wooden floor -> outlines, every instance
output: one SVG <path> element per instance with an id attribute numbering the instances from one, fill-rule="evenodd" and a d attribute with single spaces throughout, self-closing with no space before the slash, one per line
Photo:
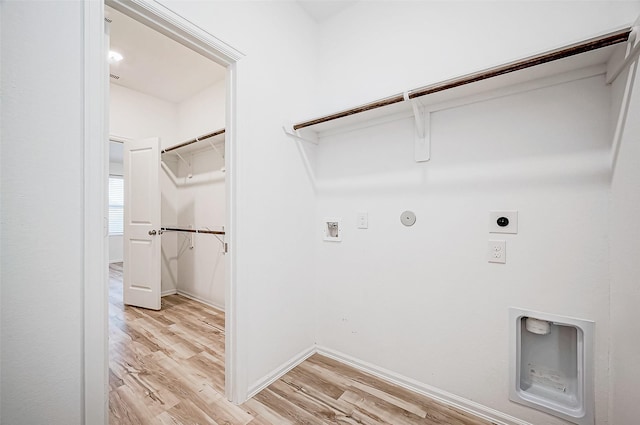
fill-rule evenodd
<path id="1" fill-rule="evenodd" d="M 417 424 L 479 425 L 491 423 L 398 387 L 320 355 L 314 355 L 243 405 L 237 406 L 227 401 L 224 394 L 224 313 L 177 295 L 163 297 L 161 312 L 122 306 L 122 264 L 112 264 L 110 268 L 110 283 L 109 398 L 110 424 L 173 424 L 194 425 L 198 424 L 239 425 L 336 424 L 406 425 Z"/>

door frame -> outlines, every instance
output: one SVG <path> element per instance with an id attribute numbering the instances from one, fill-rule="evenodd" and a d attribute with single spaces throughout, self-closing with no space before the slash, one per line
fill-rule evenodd
<path id="1" fill-rule="evenodd" d="M 107 208 L 108 144 L 108 78 L 107 51 L 104 22 L 104 5 L 112 7 L 227 68 L 227 86 L 225 138 L 226 196 L 227 219 L 225 236 L 230 248 L 226 256 L 225 309 L 226 322 L 225 337 L 225 391 L 227 399 L 236 403 L 244 401 L 247 393 L 246 356 L 239 347 L 238 320 L 235 247 L 236 236 L 237 162 L 237 127 L 238 61 L 245 55 L 154 0 L 83 0 L 84 86 L 84 291 L 83 352 L 83 423 L 88 424 L 108 424 L 108 237 L 106 215 Z"/>

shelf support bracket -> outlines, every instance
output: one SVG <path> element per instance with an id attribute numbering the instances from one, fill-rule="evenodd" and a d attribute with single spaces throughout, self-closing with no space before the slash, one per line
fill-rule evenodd
<path id="1" fill-rule="evenodd" d="M 425 162 L 430 160 L 430 112 L 421 107 L 418 100 L 409 98 L 409 92 L 404 92 L 404 100 L 410 102 L 413 109 L 413 114 L 415 123 L 414 146 L 414 154 L 416 162 Z"/>
<path id="2" fill-rule="evenodd" d="M 209 140 L 208 141 L 208 142 L 212 149 L 224 160 L 225 158 L 224 156 L 216 146 Z"/>
<path id="3" fill-rule="evenodd" d="M 293 129 L 293 126 L 285 125 L 282 126 L 283 130 L 286 135 L 298 141 L 303 141 L 314 145 L 318 145 L 318 142 L 313 140 L 308 139 L 301 136 L 300 136 L 299 132 Z"/>
<path id="4" fill-rule="evenodd" d="M 624 59 L 612 70 L 606 74 L 606 84 L 612 84 L 621 73 L 637 58 L 640 53 L 640 40 L 638 39 L 640 31 L 640 17 L 633 28 L 629 36 L 627 53 Z"/>

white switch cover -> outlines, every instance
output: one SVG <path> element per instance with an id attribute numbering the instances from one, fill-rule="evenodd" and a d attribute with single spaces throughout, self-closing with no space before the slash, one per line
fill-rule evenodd
<path id="1" fill-rule="evenodd" d="M 359 212 L 357 215 L 357 228 L 362 229 L 368 229 L 368 213 L 364 212 Z"/>
<path id="2" fill-rule="evenodd" d="M 514 210 L 505 210 L 501 211 L 489 211 L 489 233 L 497 233 L 518 234 L 518 211 Z"/>
<path id="3" fill-rule="evenodd" d="M 502 263 L 502 264 L 506 263 L 506 244 L 505 240 L 488 240 L 488 261 L 492 263 Z"/>

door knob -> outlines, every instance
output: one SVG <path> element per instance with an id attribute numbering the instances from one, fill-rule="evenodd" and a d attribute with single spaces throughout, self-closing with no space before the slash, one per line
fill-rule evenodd
<path id="1" fill-rule="evenodd" d="M 157 231 L 156 233 L 156 230 L 151 230 L 147 233 L 152 236 L 155 235 L 156 235 Z"/>

